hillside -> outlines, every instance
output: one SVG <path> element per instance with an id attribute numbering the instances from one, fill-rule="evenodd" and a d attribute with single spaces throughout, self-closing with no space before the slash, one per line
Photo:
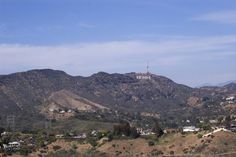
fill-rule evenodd
<path id="1" fill-rule="evenodd" d="M 76 152 L 81 156 L 106 157 L 112 157 L 116 156 L 125 157 L 141 157 L 146 156 L 150 157 L 163 156 L 199 156 L 204 157 L 227 156 L 236 156 L 236 138 L 235 133 L 229 132 L 219 132 L 212 137 L 198 138 L 197 135 L 192 133 L 183 135 L 179 133 L 167 134 L 162 137 L 153 143 L 155 145 L 149 145 L 150 139 L 141 138 L 133 139 L 118 139 L 103 143 L 93 148 L 90 144 L 84 144 L 77 141 L 58 140 L 49 145 L 44 155 L 47 154 L 59 153 L 63 150 L 69 150 L 75 146 L 76 146 Z M 31 157 L 38 156 L 38 154 L 42 154 L 39 150 L 29 155 Z M 53 146 L 59 146 L 60 149 L 55 152 L 55 150 L 53 150 Z"/>
<path id="2" fill-rule="evenodd" d="M 0 75 L 0 102 L 1 106 L 0 111 L 1 118 L 0 123 L 4 124 L 7 115 L 14 114 L 19 122 L 25 121 L 42 120 L 46 118 L 50 118 L 49 110 L 52 108 L 57 109 L 71 109 L 81 111 L 86 111 L 93 112 L 97 110 L 109 109 L 130 112 L 143 112 L 158 113 L 164 118 L 179 117 L 194 118 L 200 115 L 204 116 L 218 114 L 225 114 L 227 111 L 220 104 L 222 98 L 236 93 L 235 84 L 230 84 L 223 87 L 214 87 L 192 88 L 184 85 L 178 84 L 167 78 L 159 75 L 149 74 L 150 79 L 137 79 L 137 73 L 119 74 L 109 74 L 104 72 L 100 72 L 89 77 L 71 76 L 62 71 L 47 69 L 35 70 L 7 75 Z"/>
<path id="3" fill-rule="evenodd" d="M 225 132 L 220 132 L 211 137 L 199 138 L 198 139 L 197 134 L 189 134 L 183 135 L 179 134 L 172 134 L 166 135 L 160 138 L 156 145 L 152 146 L 148 146 L 148 140 L 140 138 L 136 139 L 128 140 L 114 140 L 103 145 L 97 149 L 97 154 L 104 154 L 107 156 L 120 156 L 124 157 L 147 156 L 166 156 L 170 155 L 175 156 L 182 156 L 186 155 L 191 156 L 212 157 L 216 154 L 221 155 L 235 155 L 236 151 L 235 143 L 236 139 L 235 133 Z"/>

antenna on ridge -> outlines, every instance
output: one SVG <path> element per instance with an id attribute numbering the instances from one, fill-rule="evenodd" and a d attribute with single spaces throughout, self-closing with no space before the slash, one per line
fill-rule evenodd
<path id="1" fill-rule="evenodd" d="M 147 70 L 147 75 L 149 72 L 149 62 L 147 62 L 147 68 L 146 66 Z"/>

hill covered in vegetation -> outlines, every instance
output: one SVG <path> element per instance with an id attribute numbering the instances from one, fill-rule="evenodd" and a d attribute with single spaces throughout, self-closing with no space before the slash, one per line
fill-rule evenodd
<path id="1" fill-rule="evenodd" d="M 175 82 L 165 77 L 149 73 L 145 74 L 132 73 L 124 74 L 110 74 L 102 72 L 87 77 L 75 76 L 71 76 L 62 71 L 47 69 L 41 70 L 34 70 L 6 75 L 0 75 L 0 102 L 1 106 L 0 111 L 1 118 L 0 122 L 4 126 L 8 115 L 12 115 L 16 116 L 17 124 L 21 126 L 46 119 L 64 119 L 74 117 L 83 112 L 95 114 L 100 112 L 102 117 L 106 117 L 104 113 L 111 114 L 111 117 L 115 115 L 110 113 L 118 113 L 134 116 L 137 114 L 148 117 L 153 117 L 161 119 L 167 124 L 174 125 L 185 119 L 189 119 L 193 121 L 200 117 L 213 117 L 216 115 L 225 115 L 229 113 L 235 113 L 235 101 L 228 103 L 226 100 L 227 97 L 236 95 L 235 83 L 228 84 L 222 87 L 210 87 L 192 88 Z M 138 77 L 140 75 L 147 75 L 148 79 L 144 77 L 143 79 Z"/>

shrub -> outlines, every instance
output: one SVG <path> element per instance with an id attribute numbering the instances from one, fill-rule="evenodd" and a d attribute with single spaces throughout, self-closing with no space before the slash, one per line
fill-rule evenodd
<path id="1" fill-rule="evenodd" d="M 44 154 L 47 153 L 45 150 L 40 150 L 40 153 Z"/>
<path id="2" fill-rule="evenodd" d="M 203 130 L 211 130 L 212 129 L 210 124 L 203 124 L 202 126 Z"/>
<path id="3" fill-rule="evenodd" d="M 202 138 L 203 135 L 202 134 L 198 134 L 197 136 L 199 139 Z"/>
<path id="4" fill-rule="evenodd" d="M 75 150 L 78 148 L 76 144 L 75 143 L 72 145 L 72 149 L 76 149 Z"/>
<path id="5" fill-rule="evenodd" d="M 148 145 L 150 146 L 154 146 L 155 145 L 154 141 L 148 141 Z"/>
<path id="6" fill-rule="evenodd" d="M 112 141 L 113 137 L 113 134 L 112 133 L 108 133 L 107 138 L 108 136 L 108 141 Z"/>
<path id="7" fill-rule="evenodd" d="M 56 151 L 62 148 L 60 147 L 62 146 L 54 145 L 53 147 L 54 152 L 55 151 Z"/>
<path id="8" fill-rule="evenodd" d="M 151 152 L 152 156 L 157 156 L 165 154 L 161 151 L 161 150 L 153 149 Z"/>
<path id="9" fill-rule="evenodd" d="M 188 148 L 184 148 L 183 151 L 186 155 L 188 152 Z"/>
<path id="10" fill-rule="evenodd" d="M 170 155 L 174 155 L 174 151 L 170 151 Z"/>
<path id="11" fill-rule="evenodd" d="M 8 150 L 8 149 L 4 151 L 4 155 L 9 156 L 11 156 L 13 152 L 11 151 L 13 150 Z"/>
<path id="12" fill-rule="evenodd" d="M 89 143 L 94 147 L 98 146 L 97 145 L 96 139 L 92 138 L 89 138 L 87 139 L 88 143 Z"/>
<path id="13" fill-rule="evenodd" d="M 0 134 L 4 132 L 6 130 L 2 127 L 0 127 Z"/>
<path id="14" fill-rule="evenodd" d="M 26 156 L 30 153 L 32 153 L 31 149 L 26 146 L 22 146 L 24 147 L 21 147 L 20 151 L 19 149 L 20 155 Z"/>

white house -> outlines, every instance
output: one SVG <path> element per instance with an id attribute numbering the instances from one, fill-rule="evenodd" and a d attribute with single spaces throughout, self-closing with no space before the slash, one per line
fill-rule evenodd
<path id="1" fill-rule="evenodd" d="M 153 133 L 151 129 L 148 129 L 138 128 L 136 129 L 138 133 L 142 136 L 156 134 L 154 133 Z"/>
<path id="2" fill-rule="evenodd" d="M 66 112 L 63 110 L 62 110 L 58 113 L 63 114 Z"/>
<path id="3" fill-rule="evenodd" d="M 54 108 L 49 108 L 50 113 L 51 112 L 54 112 Z"/>
<path id="4" fill-rule="evenodd" d="M 93 129 L 91 133 L 93 136 L 97 136 L 98 132 L 99 131 L 94 130 Z"/>
<path id="5" fill-rule="evenodd" d="M 227 97 L 226 100 L 227 101 L 232 101 L 236 98 L 233 96 L 229 96 L 231 97 Z"/>
<path id="6" fill-rule="evenodd" d="M 215 124 L 218 123 L 218 120 L 212 119 L 213 120 L 209 120 L 209 121 L 211 124 Z"/>
<path id="7" fill-rule="evenodd" d="M 85 139 L 87 137 L 86 133 L 81 133 L 83 134 L 80 134 L 76 136 L 72 137 L 75 139 Z"/>
<path id="8" fill-rule="evenodd" d="M 3 144 L 3 148 L 6 149 L 15 149 L 15 150 L 20 148 L 20 142 L 14 141 L 15 142 L 10 142 L 7 144 Z"/>
<path id="9" fill-rule="evenodd" d="M 196 126 L 187 126 L 183 127 L 183 132 L 195 132 L 200 130 L 201 129 L 194 127 Z"/>
<path id="10" fill-rule="evenodd" d="M 5 132 L 1 133 L 1 136 L 7 135 L 11 133 L 9 132 Z"/>
<path id="11" fill-rule="evenodd" d="M 63 134 L 60 134 L 56 135 L 56 138 L 63 138 L 65 136 Z"/>

